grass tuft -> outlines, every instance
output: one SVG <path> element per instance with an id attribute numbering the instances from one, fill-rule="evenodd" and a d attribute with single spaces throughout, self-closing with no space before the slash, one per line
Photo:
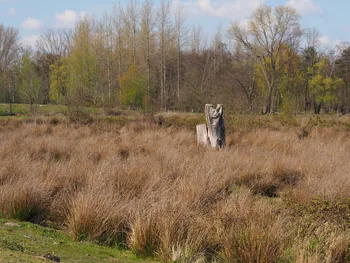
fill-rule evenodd
<path id="1" fill-rule="evenodd" d="M 221 151 L 197 146 L 193 124 L 201 120 L 199 115 L 161 114 L 162 124 L 137 116 L 123 114 L 119 116 L 110 116 L 108 121 L 99 119 L 87 125 L 68 122 L 60 118 L 58 122 L 43 117 L 40 125 L 32 118 L 23 120 L 13 119 L 0 119 L 0 217 L 54 226 L 66 230 L 74 240 L 93 242 L 110 246 L 131 249 L 137 256 L 156 258 L 163 262 L 345 262 L 349 259 L 350 183 L 348 178 L 350 137 L 345 127 L 349 121 L 344 117 L 333 122 L 326 118 L 312 119 L 313 129 L 301 140 L 298 136 L 299 128 L 310 120 L 307 116 L 289 119 L 285 116 L 268 116 L 228 117 L 228 135 L 229 147 Z M 16 250 L 16 244 L 8 244 Z"/>

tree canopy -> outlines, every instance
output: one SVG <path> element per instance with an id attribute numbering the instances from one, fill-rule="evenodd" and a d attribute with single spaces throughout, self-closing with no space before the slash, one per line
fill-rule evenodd
<path id="1" fill-rule="evenodd" d="M 106 13 L 100 18 L 87 16 L 77 22 L 73 29 L 65 30 L 57 30 L 49 29 L 41 35 L 34 48 L 30 50 L 19 41 L 18 30 L 0 24 L 0 100 L 5 103 L 26 102 L 31 104 L 40 103 L 60 103 L 73 106 L 113 107 L 143 109 L 145 113 L 170 110 L 193 111 L 203 111 L 203 105 L 210 103 L 222 103 L 232 111 L 239 113 L 271 113 L 278 112 L 293 114 L 304 112 L 338 111 L 349 113 L 348 85 L 350 78 L 350 47 L 345 43 L 331 49 L 324 49 L 320 43 L 320 35 L 317 29 L 301 29 L 299 14 L 291 6 L 278 6 L 274 8 L 263 4 L 255 10 L 247 24 L 233 23 L 227 30 L 229 39 L 225 40 L 223 28 L 219 26 L 217 32 L 212 39 L 206 39 L 200 26 L 191 27 L 180 5 L 173 16 L 170 10 L 170 3 L 166 0 L 162 0 L 159 7 L 146 0 L 142 6 L 131 0 L 127 6 L 116 5 L 111 13 Z"/>

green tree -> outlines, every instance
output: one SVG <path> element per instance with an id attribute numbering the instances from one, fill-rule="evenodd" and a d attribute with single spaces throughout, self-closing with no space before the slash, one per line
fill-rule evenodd
<path id="1" fill-rule="evenodd" d="M 309 83 L 311 79 L 312 79 L 315 72 L 315 65 L 317 64 L 318 60 L 318 55 L 316 49 L 311 46 L 306 48 L 302 51 L 302 66 L 301 64 L 302 69 L 303 79 L 304 79 L 303 84 L 304 89 L 303 93 L 304 97 L 304 111 L 306 112 L 311 109 L 311 105 L 310 90 L 309 91 L 310 86 Z"/>
<path id="2" fill-rule="evenodd" d="M 77 105 L 99 106 L 102 99 L 101 87 L 99 81 L 100 72 L 101 68 L 97 59 L 98 55 L 94 47 L 94 39 L 102 37 L 99 35 L 94 35 L 94 20 L 91 18 L 85 18 L 84 20 L 79 22 L 76 29 L 70 54 L 66 61 L 69 72 L 69 78 L 68 93 L 69 101 L 67 102 Z"/>
<path id="3" fill-rule="evenodd" d="M 147 87 L 147 78 L 143 75 L 138 72 L 135 65 L 131 64 L 128 68 L 127 72 L 122 75 L 119 80 L 122 88 L 122 104 L 135 108 L 144 108 L 146 91 Z"/>
<path id="4" fill-rule="evenodd" d="M 34 113 L 34 104 L 37 103 L 40 95 L 41 88 L 41 84 L 40 77 L 37 72 L 36 67 L 30 56 L 30 52 L 26 52 L 23 57 L 22 60 L 22 64 L 20 72 L 20 82 L 19 89 L 22 100 L 29 103 L 31 112 Z"/>
<path id="5" fill-rule="evenodd" d="M 281 50 L 281 54 L 279 60 L 278 66 L 280 67 L 280 89 L 279 100 L 280 108 L 284 114 L 290 114 L 298 112 L 299 98 L 299 94 L 302 93 L 301 89 L 303 78 L 301 67 L 301 58 L 297 52 L 288 46 L 284 46 Z"/>
<path id="6" fill-rule="evenodd" d="M 333 76 L 333 71 L 330 62 L 327 58 L 323 58 L 317 63 L 315 65 L 314 69 L 310 68 L 307 70 L 314 70 L 314 72 L 308 72 L 313 75 L 309 83 L 311 92 L 314 99 L 314 109 L 316 114 L 319 114 L 322 107 L 328 106 L 335 100 L 336 96 L 336 92 L 337 88 L 341 86 L 343 82 L 340 78 Z"/>
<path id="7" fill-rule="evenodd" d="M 67 59 L 63 58 L 58 61 L 50 66 L 50 90 L 49 94 L 50 98 L 53 102 L 67 104 L 67 98 L 69 86 L 69 69 Z"/>

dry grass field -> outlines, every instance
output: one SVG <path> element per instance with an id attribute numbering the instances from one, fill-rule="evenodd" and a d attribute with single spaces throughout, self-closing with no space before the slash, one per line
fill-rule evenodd
<path id="1" fill-rule="evenodd" d="M 86 125 L 73 124 L 65 121 L 51 120 L 36 122 L 8 119 L 0 121 L 0 217 L 32 222 L 62 229 L 78 240 L 88 240 L 108 245 L 128 248 L 141 257 L 153 257 L 163 262 L 350 262 L 350 133 L 347 128 L 348 119 L 341 119 L 338 126 L 314 124 L 307 120 L 298 120 L 297 124 L 281 122 L 276 123 L 254 117 L 252 122 L 233 122 L 228 131 L 228 147 L 221 151 L 197 147 L 194 128 L 159 125 L 148 122 L 133 122 L 125 125 L 101 121 Z M 267 122 L 271 125 L 258 125 Z"/>

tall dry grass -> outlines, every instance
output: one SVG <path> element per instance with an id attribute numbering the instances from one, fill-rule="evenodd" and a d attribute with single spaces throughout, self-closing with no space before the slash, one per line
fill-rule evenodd
<path id="1" fill-rule="evenodd" d="M 194 131 L 185 129 L 163 128 L 147 123 L 132 123 L 122 127 L 114 124 L 99 123 L 86 126 L 63 123 L 24 123 L 17 121 L 1 122 L 0 135 L 0 216 L 8 218 L 15 218 L 63 228 L 78 240 L 86 239 L 110 245 L 116 245 L 131 248 L 137 255 L 154 257 L 166 262 L 350 262 L 350 191 L 350 164 L 349 159 L 350 135 L 347 131 L 328 128 L 313 129 L 307 136 L 300 137 L 298 128 L 264 129 L 255 128 L 249 131 L 228 134 L 229 148 L 220 151 L 197 147 Z"/>

